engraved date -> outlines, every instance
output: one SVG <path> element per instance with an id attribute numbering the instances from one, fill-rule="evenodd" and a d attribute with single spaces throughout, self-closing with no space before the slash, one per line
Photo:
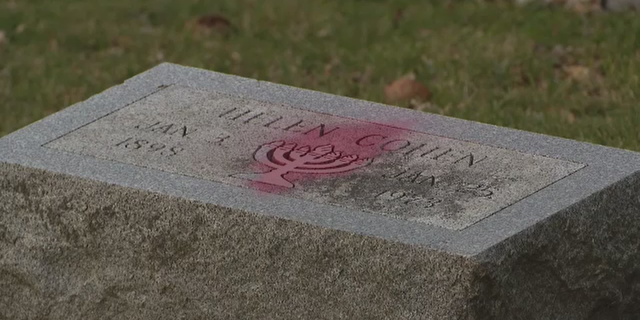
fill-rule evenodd
<path id="1" fill-rule="evenodd" d="M 443 200 L 435 198 L 427 198 L 415 195 L 410 192 L 406 191 L 398 190 L 386 190 L 380 193 L 375 196 L 375 199 L 380 200 L 391 203 L 398 203 L 406 205 L 416 205 L 423 208 L 431 208 L 442 202 Z"/>
<path id="2" fill-rule="evenodd" d="M 494 194 L 494 190 L 491 189 L 491 187 L 485 184 L 465 184 L 462 189 L 458 190 L 460 192 L 470 193 L 477 197 L 491 199 Z"/>
<path id="3" fill-rule="evenodd" d="M 143 139 L 137 139 L 133 137 L 130 137 L 127 139 L 119 142 L 114 145 L 118 147 L 131 150 L 145 151 L 151 153 L 157 154 L 168 157 L 172 157 L 177 155 L 185 149 L 178 147 L 174 146 L 170 146 L 160 143 L 156 143 Z"/>

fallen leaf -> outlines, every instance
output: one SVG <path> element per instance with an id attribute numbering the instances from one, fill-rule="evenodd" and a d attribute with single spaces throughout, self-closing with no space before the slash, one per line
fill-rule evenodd
<path id="1" fill-rule="evenodd" d="M 431 97 L 431 93 L 428 88 L 419 82 L 415 81 L 415 76 L 411 75 L 407 75 L 400 78 L 385 86 L 384 91 L 385 98 L 390 102 L 408 101 L 412 99 L 416 99 L 424 101 L 428 101 Z"/>
<path id="2" fill-rule="evenodd" d="M 231 24 L 229 20 L 224 17 L 217 15 L 206 15 L 206 16 L 199 17 L 197 21 L 198 25 L 209 28 L 214 28 L 221 27 L 226 28 L 231 27 Z"/>
<path id="3" fill-rule="evenodd" d="M 0 30 L 0 46 L 1 46 L 7 42 L 6 33 L 2 30 Z"/>
<path id="4" fill-rule="evenodd" d="M 194 20 L 187 21 L 187 26 L 197 32 L 209 34 L 213 31 L 223 34 L 225 34 L 234 29 L 234 27 L 228 19 L 220 15 L 213 14 L 202 16 Z"/>

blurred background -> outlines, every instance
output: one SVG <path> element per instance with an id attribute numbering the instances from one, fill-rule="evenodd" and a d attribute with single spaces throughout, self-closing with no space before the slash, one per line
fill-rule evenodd
<path id="1" fill-rule="evenodd" d="M 0 0 L 0 137 L 119 83 L 162 62 L 169 62 L 409 108 L 460 118 L 622 148 L 640 151 L 640 14 L 613 0 L 495 1 L 337 0 L 108 0 Z"/>

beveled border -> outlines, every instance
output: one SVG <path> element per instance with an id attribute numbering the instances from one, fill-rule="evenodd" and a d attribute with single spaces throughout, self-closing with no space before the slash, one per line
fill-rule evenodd
<path id="1" fill-rule="evenodd" d="M 395 107 L 303 89 L 228 75 L 205 70 L 164 63 L 90 98 L 43 119 L 0 139 L 0 161 L 76 176 L 89 179 L 218 205 L 308 223 L 322 227 L 342 230 L 435 249 L 466 256 L 477 255 L 492 246 L 640 170 L 640 153 L 522 131 Z M 176 84 L 197 89 L 211 90 L 306 110 L 372 122 L 384 119 L 393 122 L 410 119 L 413 126 L 409 129 L 430 134 L 569 161 L 586 164 L 586 167 L 505 208 L 461 231 L 456 231 L 330 205 L 326 205 L 195 178 L 54 150 L 42 146 L 48 142 L 158 91 L 166 86 Z"/>

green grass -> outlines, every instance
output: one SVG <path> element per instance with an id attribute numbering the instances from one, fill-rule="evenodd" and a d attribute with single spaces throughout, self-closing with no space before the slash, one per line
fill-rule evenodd
<path id="1" fill-rule="evenodd" d="M 0 0 L 0 29 L 6 32 L 8 42 L 0 46 L 0 135 L 8 133 L 112 86 L 161 62 L 166 61 L 373 101 L 384 101 L 382 87 L 402 75 L 411 72 L 433 92 L 432 105 L 426 110 L 451 116 L 633 150 L 640 150 L 640 33 L 640 21 L 635 14 L 601 14 L 583 16 L 560 9 L 534 5 L 521 8 L 503 3 L 479 3 L 475 1 L 426 1 L 404 0 L 222 0 L 218 1 L 176 0 Z M 194 32 L 187 21 L 208 13 L 224 15 L 236 26 L 236 32 L 227 34 Z M 562 65 L 582 65 L 603 74 L 588 81 L 570 81 L 563 76 Z M 394 14 L 400 8 L 405 16 L 394 25 Z"/>

